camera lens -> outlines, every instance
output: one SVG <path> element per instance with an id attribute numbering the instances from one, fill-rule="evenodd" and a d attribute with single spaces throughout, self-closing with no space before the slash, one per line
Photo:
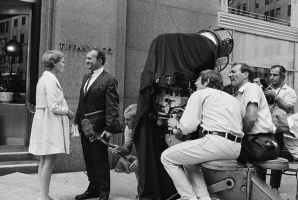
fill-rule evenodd
<path id="1" fill-rule="evenodd" d="M 267 103 L 270 104 L 274 104 L 274 99 L 275 98 L 271 97 L 266 96 Z"/>

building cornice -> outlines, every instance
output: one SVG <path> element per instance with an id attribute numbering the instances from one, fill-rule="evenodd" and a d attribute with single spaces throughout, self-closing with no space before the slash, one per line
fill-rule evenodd
<path id="1" fill-rule="evenodd" d="M 227 12 L 219 11 L 218 14 L 218 26 L 227 29 L 235 30 L 238 31 L 248 33 L 259 35 L 266 37 L 274 38 L 284 40 L 295 42 L 298 42 L 298 28 L 277 24 L 270 22 L 260 20 L 243 16 L 229 13 Z"/>

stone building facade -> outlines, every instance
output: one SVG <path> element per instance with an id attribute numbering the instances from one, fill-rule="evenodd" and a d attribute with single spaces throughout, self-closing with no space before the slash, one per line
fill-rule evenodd
<path id="1" fill-rule="evenodd" d="M 67 67 L 59 79 L 64 90 L 65 96 L 72 110 L 76 110 L 82 77 L 87 71 L 85 64 L 86 52 L 94 46 L 107 51 L 107 60 L 104 68 L 118 79 L 119 87 L 121 114 L 126 106 L 137 101 L 141 70 L 143 70 L 150 43 L 157 36 L 162 33 L 172 33 L 176 32 L 193 33 L 217 24 L 217 15 L 219 4 L 218 0 L 192 0 L 188 1 L 172 0 L 59 0 L 13 0 L 8 3 L 6 1 L 0 0 L 1 4 L 5 5 L 0 11 L 0 16 L 9 18 L 12 8 L 18 8 L 15 15 L 22 14 L 27 15 L 30 22 L 30 31 L 28 35 L 28 50 L 26 103 L 35 103 L 35 86 L 39 77 L 44 69 L 40 66 L 42 52 L 49 49 L 59 49 L 66 55 L 65 59 Z M 71 171 L 80 170 L 84 168 L 79 137 L 71 140 L 71 155 L 60 155 L 57 162 L 56 171 Z M 27 147 L 30 134 L 30 123 L 33 115 L 25 110 L 27 131 L 24 137 L 23 145 Z M 111 142 L 122 144 L 123 135 L 114 136 Z M 110 155 L 112 165 L 118 159 Z"/>
<path id="2" fill-rule="evenodd" d="M 44 70 L 40 64 L 41 56 L 46 49 L 58 49 L 66 55 L 65 59 L 67 67 L 59 79 L 64 90 L 65 96 L 72 110 L 76 110 L 79 95 L 79 91 L 83 75 L 88 72 L 85 65 L 86 52 L 92 48 L 97 47 L 107 52 L 107 60 L 104 68 L 118 79 L 119 88 L 121 117 L 125 107 L 137 101 L 140 82 L 140 75 L 144 67 L 150 44 L 155 37 L 163 33 L 193 33 L 203 29 L 217 26 L 230 29 L 234 37 L 235 47 L 230 59 L 232 61 L 242 61 L 260 68 L 267 68 L 273 63 L 285 63 L 290 75 L 289 82 L 294 87 L 298 81 L 296 78 L 298 60 L 297 49 L 298 35 L 296 18 L 292 19 L 291 26 L 275 25 L 269 22 L 261 22 L 256 19 L 249 19 L 245 16 L 235 15 L 227 12 L 228 0 L 189 0 L 185 1 L 177 0 L 38 0 L 0 0 L 0 20 L 22 15 L 28 16 L 29 23 L 28 44 L 26 62 L 26 100 L 25 104 L 10 105 L 13 111 L 15 106 L 19 106 L 24 117 L 21 121 L 26 130 L 24 134 L 18 137 L 23 139 L 20 145 L 28 146 L 32 116 L 27 106 L 35 101 L 35 88 L 38 78 Z M 56 168 L 56 172 L 69 171 L 75 171 L 84 169 L 80 138 L 73 138 L 71 142 L 71 155 L 59 155 Z M 121 144 L 123 139 L 122 135 L 113 136 L 112 143 Z M 269 56 L 261 59 L 262 55 L 269 55 L 273 45 L 276 49 L 274 58 Z M 297 0 L 292 0 L 292 13 L 297 13 Z M 114 155 L 109 157 L 113 167 L 117 159 Z M 5 135 L 0 129 L 0 139 Z M 2 144 L 0 140 L 0 145 L 14 145 L 13 142 L 9 144 Z M 255 45 L 251 45 L 253 41 L 258 41 Z M 251 53 L 258 51 L 259 55 Z M 0 112 L 0 125 L 2 115 Z M 290 52 L 290 56 L 285 54 Z"/>

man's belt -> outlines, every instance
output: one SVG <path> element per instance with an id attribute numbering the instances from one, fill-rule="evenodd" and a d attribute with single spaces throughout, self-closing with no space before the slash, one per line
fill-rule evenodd
<path id="1" fill-rule="evenodd" d="M 239 143 L 241 143 L 242 139 L 242 138 L 239 137 L 226 132 L 210 131 L 203 130 L 205 131 L 202 132 L 204 136 L 208 134 L 217 135 L 225 138 L 232 141 Z"/>

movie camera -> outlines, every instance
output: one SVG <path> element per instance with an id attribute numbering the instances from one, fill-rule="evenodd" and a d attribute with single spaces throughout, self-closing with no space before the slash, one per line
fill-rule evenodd
<path id="1" fill-rule="evenodd" d="M 175 118 L 179 120 L 183 113 L 189 97 L 196 89 L 194 84 L 196 80 L 184 80 L 183 83 L 179 80 L 181 78 L 178 76 L 172 76 L 164 74 L 159 78 L 155 79 L 156 91 L 156 96 L 154 108 L 155 108 L 155 116 L 157 125 L 164 128 L 165 134 L 170 134 L 170 138 L 166 140 L 168 144 L 171 143 L 174 138 L 171 136 L 172 130 L 167 127 L 167 120 L 171 118 Z M 205 40 L 210 40 L 213 45 L 211 46 L 216 48 L 215 49 L 208 46 L 204 49 L 205 60 L 209 60 L 216 59 L 210 63 L 216 64 L 213 66 L 207 66 L 211 69 L 216 69 L 220 71 L 224 69 L 227 65 L 229 61 L 229 55 L 232 51 L 234 45 L 231 33 L 224 29 L 220 28 L 218 29 L 211 29 L 199 31 L 197 34 Z M 182 135 L 177 135 L 176 139 L 184 140 Z M 199 51 L 197 56 L 203 56 L 203 53 Z M 198 75 L 201 70 L 196 72 L 197 76 Z M 216 55 L 213 57 L 209 55 L 215 54 Z M 195 66 L 198 68 L 203 68 L 200 66 Z"/>

